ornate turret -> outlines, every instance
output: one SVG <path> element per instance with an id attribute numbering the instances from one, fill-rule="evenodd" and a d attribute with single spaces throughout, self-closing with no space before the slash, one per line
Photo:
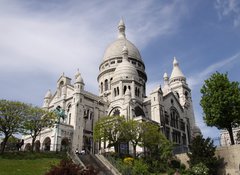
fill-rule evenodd
<path id="1" fill-rule="evenodd" d="M 46 94 L 44 98 L 44 101 L 43 108 L 47 108 L 49 105 L 50 100 L 52 96 L 50 89 L 49 89 Z"/>
<path id="2" fill-rule="evenodd" d="M 175 82 L 176 80 L 183 81 L 181 80 L 186 81 L 186 79 L 179 66 L 179 64 L 176 58 L 177 57 L 174 57 L 173 64 L 173 68 L 170 78 L 170 83 Z"/>
<path id="3" fill-rule="evenodd" d="M 166 72 L 165 72 L 163 76 L 164 81 L 164 85 L 162 91 L 163 89 L 163 94 L 166 95 L 169 91 L 170 93 L 171 88 L 170 90 L 169 83 L 169 78 Z"/>
<path id="4" fill-rule="evenodd" d="M 75 74 L 75 81 L 74 85 L 75 91 L 76 93 L 80 93 L 80 91 L 84 90 L 84 82 L 82 77 L 79 71 L 79 68 Z"/>

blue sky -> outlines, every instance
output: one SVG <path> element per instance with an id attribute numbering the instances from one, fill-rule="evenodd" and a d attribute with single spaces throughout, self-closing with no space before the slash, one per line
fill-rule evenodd
<path id="1" fill-rule="evenodd" d="M 57 81 L 62 72 L 67 76 L 73 78 L 78 67 L 86 84 L 86 90 L 98 94 L 97 83 L 98 67 L 101 62 L 106 47 L 117 38 L 117 24 L 122 17 L 125 21 L 127 38 L 138 47 L 144 60 L 148 76 L 147 91 L 149 92 L 162 82 L 164 71 L 171 75 L 173 57 L 176 56 L 191 88 L 196 120 L 204 135 L 214 138 L 219 136 L 219 131 L 215 128 L 206 127 L 202 119 L 203 114 L 199 102 L 201 98 L 200 89 L 204 81 L 213 73 L 218 71 L 223 73 L 227 72 L 231 81 L 240 81 L 240 0 L 175 0 L 134 0 L 130 1 L 124 0 L 119 1 L 103 0 L 88 1 L 72 0 L 67 1 L 59 0 L 0 0 L 0 99 L 18 100 L 40 106 L 43 102 L 43 98 L 48 89 L 55 90 Z"/>

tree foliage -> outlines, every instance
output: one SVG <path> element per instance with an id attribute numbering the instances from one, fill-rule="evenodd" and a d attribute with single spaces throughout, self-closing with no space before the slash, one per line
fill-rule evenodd
<path id="1" fill-rule="evenodd" d="M 199 163 L 203 163 L 209 170 L 209 175 L 213 175 L 217 174 L 218 167 L 220 166 L 221 162 L 215 155 L 216 146 L 214 146 L 213 142 L 210 138 L 204 139 L 202 135 L 199 135 L 194 138 L 190 147 L 190 151 L 188 154 L 189 159 L 189 163 L 190 167 L 194 167 L 197 166 L 198 168 Z"/>
<path id="2" fill-rule="evenodd" d="M 125 120 L 126 119 L 122 116 L 108 116 L 101 118 L 96 124 L 94 128 L 94 139 L 97 141 L 108 141 L 108 147 L 110 147 L 114 146 L 115 152 L 117 153 L 119 152 L 118 147 L 120 142 L 123 141 L 123 124 Z"/>
<path id="3" fill-rule="evenodd" d="M 4 152 L 5 146 L 10 136 L 11 136 L 20 132 L 22 132 L 24 119 L 27 113 L 28 107 L 29 106 L 21 102 L 4 100 L 0 100 L 0 132 L 2 132 L 4 136 L 3 142 L 1 150 L 1 154 Z"/>
<path id="4" fill-rule="evenodd" d="M 38 107 L 29 106 L 27 113 L 27 115 L 24 122 L 24 134 L 30 135 L 32 138 L 32 144 L 31 151 L 33 151 L 36 138 L 44 128 L 48 127 L 52 127 L 55 121 L 56 117 L 55 113 L 51 112 L 48 112 Z"/>
<path id="5" fill-rule="evenodd" d="M 160 132 L 160 127 L 157 125 L 153 123 L 147 122 L 143 122 L 142 127 L 143 131 L 142 141 L 142 145 L 145 149 L 145 159 L 147 163 L 149 166 L 149 171 L 152 173 L 160 173 L 165 172 L 168 168 L 168 163 L 172 157 L 172 149 L 173 151 L 172 145 L 168 139 Z"/>
<path id="6" fill-rule="evenodd" d="M 136 157 L 136 149 L 137 145 L 138 145 L 142 142 L 143 134 L 143 123 L 141 123 L 137 121 L 133 120 L 128 120 L 130 121 L 125 121 L 123 124 L 123 129 L 124 127 L 123 133 L 124 131 L 123 136 L 126 141 L 126 142 L 130 142 L 132 144 L 133 148 L 133 156 Z"/>
<path id="7" fill-rule="evenodd" d="M 205 83 L 201 89 L 202 98 L 200 103 L 203 109 L 205 115 L 204 118 L 205 123 L 209 126 L 215 126 L 219 129 L 226 129 L 229 133 L 231 141 L 231 144 L 235 144 L 234 143 L 232 128 L 240 124 L 240 90 L 238 82 L 230 82 L 227 76 L 227 74 L 223 74 L 216 72 L 209 79 L 205 80 Z"/>

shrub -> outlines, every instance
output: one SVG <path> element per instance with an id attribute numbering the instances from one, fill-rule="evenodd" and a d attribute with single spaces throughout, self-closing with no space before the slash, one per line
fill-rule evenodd
<path id="1" fill-rule="evenodd" d="M 145 175 L 149 174 L 148 170 L 148 166 L 147 164 L 142 161 L 144 160 L 139 159 L 141 160 L 134 160 L 134 165 L 132 171 L 133 175 Z"/>
<path id="2" fill-rule="evenodd" d="M 123 161 L 124 163 L 125 164 L 129 166 L 132 166 L 133 164 L 134 159 L 131 157 L 126 157 L 126 159 L 125 157 Z"/>
<path id="3" fill-rule="evenodd" d="M 202 163 L 200 163 L 196 164 L 196 165 L 192 167 L 192 171 L 194 174 L 195 175 L 208 175 L 209 170 L 207 166 L 206 165 Z"/>
<path id="4" fill-rule="evenodd" d="M 50 171 L 45 174 L 46 175 L 95 175 L 98 173 L 92 168 L 94 167 L 86 167 L 86 169 L 85 169 L 81 166 L 73 163 L 71 160 L 67 159 L 63 159 L 60 163 L 59 165 L 53 165 Z"/>

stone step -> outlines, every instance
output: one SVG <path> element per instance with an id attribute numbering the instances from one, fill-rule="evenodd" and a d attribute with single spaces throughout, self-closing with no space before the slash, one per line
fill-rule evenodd
<path id="1" fill-rule="evenodd" d="M 86 154 L 84 155 L 79 155 L 80 160 L 81 160 L 86 167 L 88 166 L 92 166 L 96 171 L 97 169 L 98 175 L 113 175 L 110 170 L 108 170 L 107 166 L 106 168 L 104 164 L 97 159 L 95 155 L 90 154 Z"/>

